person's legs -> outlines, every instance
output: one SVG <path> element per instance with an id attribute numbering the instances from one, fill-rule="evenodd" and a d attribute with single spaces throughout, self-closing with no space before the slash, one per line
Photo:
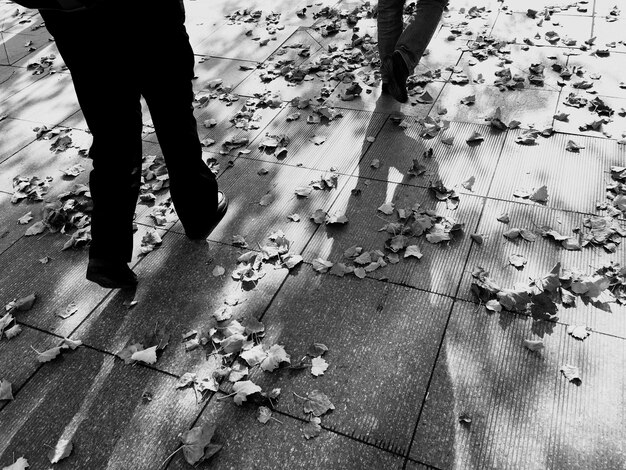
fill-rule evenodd
<path id="1" fill-rule="evenodd" d="M 191 238 L 200 238 L 207 233 L 217 211 L 218 187 L 216 178 L 202 159 L 202 151 L 192 104 L 194 95 L 191 81 L 194 75 L 194 57 L 184 25 L 184 12 L 178 0 L 163 0 L 150 5 L 149 22 L 144 22 L 148 27 L 144 27 L 145 39 L 151 44 L 151 50 L 146 52 L 148 63 L 153 64 L 163 61 L 164 66 L 145 74 L 141 80 L 141 92 L 147 102 L 162 152 L 167 166 L 170 179 L 170 192 L 177 214 L 187 233 Z M 162 54 L 163 49 L 170 53 L 166 61 Z"/>
<path id="2" fill-rule="evenodd" d="M 92 238 L 89 255 L 91 260 L 105 260 L 109 265 L 117 263 L 120 269 L 128 269 L 125 264 L 131 260 L 133 235 L 132 224 L 140 184 L 141 170 L 141 116 L 139 88 L 136 83 L 136 58 L 132 57 L 132 45 L 125 37 L 126 22 L 117 20 L 118 15 L 104 7 L 73 13 L 43 11 L 42 15 L 49 31 L 54 37 L 60 53 L 71 73 L 78 101 L 93 138 L 90 155 L 94 165 L 90 175 L 90 188 L 93 204 L 91 228 Z"/>
<path id="3" fill-rule="evenodd" d="M 404 0 L 379 0 L 378 7 L 377 25 L 378 39 L 378 49 L 381 62 L 387 57 L 390 57 L 396 48 L 396 44 L 402 33 L 403 29 L 403 18 Z M 388 78 L 382 70 L 383 74 L 382 79 L 383 83 L 387 82 Z"/>
<path id="4" fill-rule="evenodd" d="M 444 9 L 447 4 L 447 0 L 417 0 L 413 17 L 408 25 L 399 37 L 395 46 L 395 50 L 399 52 L 406 64 L 409 74 L 413 73 L 414 68 L 416 67 L 434 34 L 441 18 Z"/>

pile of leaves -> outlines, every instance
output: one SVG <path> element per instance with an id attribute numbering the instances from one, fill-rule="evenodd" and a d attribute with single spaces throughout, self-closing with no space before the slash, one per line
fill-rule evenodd
<path id="1" fill-rule="evenodd" d="M 584 303 L 589 303 L 606 310 L 610 303 L 626 304 L 626 268 L 614 263 L 607 264 L 590 275 L 576 270 L 563 270 L 559 262 L 549 273 L 524 285 L 517 285 L 513 288 L 502 288 L 482 267 L 477 267 L 472 274 L 471 290 L 478 300 L 486 306 L 487 310 L 498 312 L 502 310 L 532 315 L 536 320 L 555 320 L 557 313 L 557 305 L 572 307 L 576 305 L 576 299 L 580 298 Z"/>
<path id="2" fill-rule="evenodd" d="M 611 166 L 610 171 L 612 181 L 606 187 L 608 201 L 598 205 L 598 209 L 605 210 L 613 217 L 626 217 L 626 167 L 622 166 Z"/>

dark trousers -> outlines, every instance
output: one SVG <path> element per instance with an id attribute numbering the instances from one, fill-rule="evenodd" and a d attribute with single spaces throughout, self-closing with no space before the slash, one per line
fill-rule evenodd
<path id="1" fill-rule="evenodd" d="M 132 223 L 140 188 L 142 148 L 141 136 L 142 128 L 140 97 L 145 97 L 170 176 L 170 193 L 179 218 L 188 234 L 197 233 L 209 226 L 217 206 L 217 181 L 202 159 L 202 151 L 192 107 L 193 94 L 192 85 L 194 57 L 184 25 L 184 11 L 180 0 L 133 0 L 128 2 L 100 2 L 90 10 L 70 13 L 41 11 L 47 28 L 54 37 L 59 51 L 71 73 L 78 100 L 93 138 L 90 155 L 93 161 L 93 169 L 90 175 L 90 189 L 93 200 L 91 257 L 129 262 L 132 255 Z"/>

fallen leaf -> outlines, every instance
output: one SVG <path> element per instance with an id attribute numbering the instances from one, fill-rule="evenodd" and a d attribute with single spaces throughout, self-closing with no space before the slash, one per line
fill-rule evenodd
<path id="1" fill-rule="evenodd" d="M 266 194 L 260 199 L 259 204 L 259 205 L 264 206 L 268 206 L 273 202 L 275 198 L 273 194 L 269 192 Z"/>
<path id="2" fill-rule="evenodd" d="M 130 359 L 135 361 L 139 361 L 143 362 L 147 364 L 152 364 L 156 363 L 157 359 L 156 352 L 158 346 L 153 346 L 146 349 L 134 352 L 131 356 Z"/>
<path id="3" fill-rule="evenodd" d="M 313 259 L 312 265 L 314 270 L 321 273 L 326 273 L 329 269 L 333 267 L 333 263 L 327 260 L 321 259 L 323 258 L 318 258 L 314 260 Z"/>
<path id="4" fill-rule="evenodd" d="M 302 428 L 303 434 L 306 439 L 311 439 L 316 437 L 320 434 L 322 430 L 321 425 L 321 419 L 317 417 L 311 417 L 310 421 Z"/>
<path id="5" fill-rule="evenodd" d="M 257 419 L 260 423 L 265 424 L 272 418 L 272 412 L 269 408 L 264 406 L 260 406 L 258 409 L 257 414 Z"/>
<path id="6" fill-rule="evenodd" d="M 312 357 L 318 357 L 323 355 L 328 351 L 328 347 L 325 345 L 321 343 L 314 343 L 307 349 L 307 354 Z"/>
<path id="7" fill-rule="evenodd" d="M 522 269 L 527 263 L 527 259 L 521 255 L 517 254 L 513 254 L 509 256 L 509 263 L 515 267 L 519 269 Z"/>
<path id="8" fill-rule="evenodd" d="M 471 239 L 472 239 L 476 244 L 481 245 L 484 243 L 484 239 L 482 235 L 480 234 L 470 234 Z"/>
<path id="9" fill-rule="evenodd" d="M 222 448 L 222 445 L 210 444 L 216 429 L 215 425 L 204 424 L 193 428 L 181 434 L 180 437 L 182 444 L 183 454 L 187 462 L 192 465 L 210 458 Z"/>
<path id="10" fill-rule="evenodd" d="M 566 364 L 562 366 L 560 370 L 567 379 L 571 382 L 577 385 L 580 385 L 582 381 L 581 380 L 580 373 L 578 367 Z"/>
<path id="11" fill-rule="evenodd" d="M 33 219 L 32 215 L 32 211 L 30 211 L 18 219 L 18 224 L 23 225 L 25 225 L 29 223 Z"/>
<path id="12" fill-rule="evenodd" d="M 576 339 L 580 340 L 584 340 L 590 335 L 591 331 L 588 327 L 580 325 L 569 325 L 566 332 Z"/>
<path id="13" fill-rule="evenodd" d="M 331 410 L 335 410 L 335 406 L 331 402 L 329 398 L 322 391 L 314 390 L 308 394 L 303 406 L 304 412 L 306 414 L 311 413 L 315 416 L 319 417 Z"/>
<path id="14" fill-rule="evenodd" d="M 22 328 L 19 324 L 15 324 L 14 326 L 10 328 L 5 330 L 4 333 L 7 339 L 11 339 L 15 337 L 21 333 L 22 332 Z M 0 333 L 2 330 L 2 328 L 0 328 Z"/>
<path id="15" fill-rule="evenodd" d="M 484 140 L 484 136 L 475 130 L 466 140 L 467 143 L 470 144 L 474 143 L 478 143 Z"/>
<path id="16" fill-rule="evenodd" d="M 34 224 L 26 230 L 25 235 L 28 236 L 32 236 L 40 234 L 44 232 L 46 228 L 46 226 L 43 221 L 39 221 Z"/>
<path id="17" fill-rule="evenodd" d="M 74 340 L 67 338 L 63 338 L 62 343 L 62 348 L 68 348 L 72 350 L 76 349 L 83 344 L 81 340 Z"/>
<path id="18" fill-rule="evenodd" d="M 325 142 L 326 138 L 327 137 L 313 135 L 309 140 L 315 144 L 316 145 L 320 145 Z"/>
<path id="19" fill-rule="evenodd" d="M 261 369 L 268 372 L 271 372 L 278 368 L 281 362 L 290 363 L 290 355 L 286 353 L 284 347 L 280 345 L 272 345 L 267 352 L 267 356 L 261 363 Z"/>
<path id="20" fill-rule="evenodd" d="M 487 301 L 485 305 L 486 309 L 490 311 L 499 312 L 503 311 L 502 310 L 502 306 L 498 300 L 492 299 L 488 301 Z"/>
<path id="21" fill-rule="evenodd" d="M 530 200 L 532 200 L 538 202 L 547 202 L 548 198 L 547 186 L 543 186 L 537 189 L 529 196 Z"/>
<path id="22" fill-rule="evenodd" d="M 71 454 L 73 447 L 71 440 L 61 439 L 57 442 L 55 447 L 48 452 L 47 456 L 51 463 L 54 464 L 66 458 Z"/>
<path id="23" fill-rule="evenodd" d="M 61 351 L 61 347 L 54 347 L 40 353 L 38 351 L 37 354 L 38 354 L 37 358 L 39 362 L 44 363 L 48 362 L 54 359 L 59 355 Z"/>
<path id="24" fill-rule="evenodd" d="M 312 219 L 315 223 L 320 224 L 324 223 L 326 219 L 328 214 L 324 211 L 322 209 L 318 209 L 311 215 L 310 219 Z"/>
<path id="25" fill-rule="evenodd" d="M 304 197 L 309 197 L 314 189 L 310 186 L 302 186 L 300 187 L 296 187 L 294 191 L 297 196 Z"/>
<path id="26" fill-rule="evenodd" d="M 461 184 L 463 188 L 468 190 L 472 191 L 473 186 L 475 183 L 475 178 L 476 177 L 472 176 L 462 183 Z"/>
<path id="27" fill-rule="evenodd" d="M 312 360 L 311 374 L 315 376 L 323 375 L 326 370 L 328 369 L 329 365 L 326 360 L 321 357 L 314 357 Z"/>
<path id="28" fill-rule="evenodd" d="M 394 203 L 390 202 L 389 202 L 380 206 L 377 210 L 387 215 L 389 215 L 393 214 L 394 210 Z"/>
<path id="29" fill-rule="evenodd" d="M 219 265 L 217 265 L 212 271 L 212 275 L 215 277 L 219 277 L 225 274 L 225 268 Z"/>
<path id="30" fill-rule="evenodd" d="M 404 258 L 413 257 L 420 259 L 424 256 L 423 255 L 417 245 L 411 245 L 406 247 L 404 255 Z"/>
<path id="31" fill-rule="evenodd" d="M 0 379 L 0 401 L 5 400 L 13 400 L 14 398 L 12 392 L 12 384 L 6 380 L 4 379 Z"/>
<path id="32" fill-rule="evenodd" d="M 233 384 L 233 391 L 235 394 L 234 398 L 234 402 L 238 405 L 242 405 L 243 402 L 246 401 L 248 396 L 262 391 L 261 387 L 257 385 L 253 382 L 249 380 L 244 381 L 240 381 Z"/>
<path id="33" fill-rule="evenodd" d="M 4 466 L 2 470 L 26 470 L 29 466 L 28 461 L 24 457 L 20 457 L 11 465 L 5 467 Z"/>
<path id="34" fill-rule="evenodd" d="M 573 141 L 571 140 L 569 140 L 566 145 L 566 150 L 572 152 L 577 153 L 582 149 L 586 148 L 584 147 L 579 145 Z"/>
<path id="35" fill-rule="evenodd" d="M 525 347 L 531 351 L 538 351 L 544 348 L 544 342 L 541 340 L 524 340 L 524 347 Z"/>

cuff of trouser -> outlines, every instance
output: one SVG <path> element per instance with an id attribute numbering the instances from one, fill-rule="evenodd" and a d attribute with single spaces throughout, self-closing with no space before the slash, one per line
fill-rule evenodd
<path id="1" fill-rule="evenodd" d="M 409 76 L 410 75 L 412 75 L 417 64 L 412 64 L 407 53 L 401 49 L 397 49 L 393 52 L 398 52 L 404 61 L 405 64 L 407 68 Z"/>

